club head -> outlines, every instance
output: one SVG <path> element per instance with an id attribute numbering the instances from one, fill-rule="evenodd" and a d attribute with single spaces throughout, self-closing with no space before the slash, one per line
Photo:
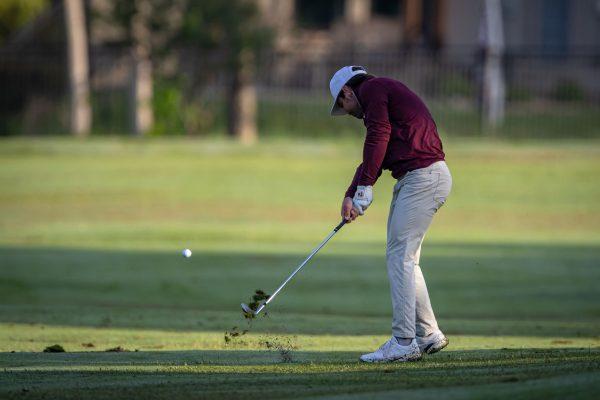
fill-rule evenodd
<path id="1" fill-rule="evenodd" d="M 241 303 L 241 307 L 244 313 L 246 314 L 250 314 L 254 315 L 254 310 L 253 310 L 245 303 Z"/>

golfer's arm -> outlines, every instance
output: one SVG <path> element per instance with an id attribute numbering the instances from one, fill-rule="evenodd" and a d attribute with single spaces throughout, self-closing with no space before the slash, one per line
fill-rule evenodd
<path id="1" fill-rule="evenodd" d="M 363 160 L 361 173 L 358 179 L 357 185 L 366 186 L 370 186 L 374 185 L 381 173 L 383 161 L 386 153 L 391 134 L 391 125 L 389 120 L 388 107 L 388 96 L 384 87 L 372 85 L 364 92 L 365 102 L 365 108 L 364 123 L 367 129 L 363 152 Z"/>
<path id="2" fill-rule="evenodd" d="M 367 133 L 363 150 L 363 162 L 357 168 L 352 181 L 345 194 L 345 197 L 353 197 L 356 191 L 357 185 L 373 186 L 382 172 L 382 165 L 389 141 L 390 133 L 386 133 L 385 128 L 384 130 Z"/>
<path id="3" fill-rule="evenodd" d="M 383 134 L 377 133 L 370 136 L 368 132 L 365 142 L 363 153 L 363 161 L 360 175 L 358 176 L 357 185 L 366 186 L 371 186 L 375 184 L 382 172 L 382 166 L 389 140 L 390 134 Z"/>
<path id="4" fill-rule="evenodd" d="M 362 173 L 362 168 L 363 164 L 361 163 L 357 168 L 352 181 L 345 194 L 345 197 L 350 197 L 350 198 L 354 197 L 358 184 L 358 181 Z"/>
<path id="5" fill-rule="evenodd" d="M 356 192 L 359 180 L 362 174 L 362 170 L 363 164 L 361 163 L 357 168 L 352 181 L 345 194 L 344 197 L 348 197 L 353 198 L 355 193 Z M 382 174 L 382 169 L 380 168 L 377 174 L 376 179 Z"/>

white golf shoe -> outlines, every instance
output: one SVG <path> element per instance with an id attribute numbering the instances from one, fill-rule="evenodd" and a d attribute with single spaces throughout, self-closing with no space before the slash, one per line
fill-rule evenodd
<path id="1" fill-rule="evenodd" d="M 375 362 L 412 361 L 419 360 L 421 357 L 421 352 L 415 338 L 409 345 L 405 346 L 399 345 L 395 337 L 392 337 L 378 349 L 375 352 L 362 355 L 360 358 L 361 361 L 375 363 Z"/>
<path id="2" fill-rule="evenodd" d="M 419 348 L 422 353 L 431 354 L 435 353 L 441 350 L 446 347 L 449 343 L 449 341 L 445 335 L 439 330 L 438 330 L 433 333 L 425 337 L 417 337 L 416 340 L 418 344 Z"/>

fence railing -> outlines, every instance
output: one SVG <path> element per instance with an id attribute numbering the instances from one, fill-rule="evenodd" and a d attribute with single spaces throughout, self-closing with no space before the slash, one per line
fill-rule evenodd
<path id="1" fill-rule="evenodd" d="M 446 135 L 484 135 L 490 132 L 480 117 L 481 57 L 475 52 L 458 49 L 447 49 L 438 53 L 420 50 L 379 53 L 311 54 L 305 50 L 267 55 L 261 58 L 257 66 L 258 120 L 259 135 L 279 135 L 312 136 L 351 134 L 362 135 L 361 127 L 348 118 L 331 118 L 328 114 L 330 103 L 328 84 L 330 75 L 342 65 L 356 64 L 365 66 L 372 74 L 400 79 L 423 98 L 429 106 L 441 132 Z M 503 59 L 506 94 L 506 114 L 503 122 L 493 133 L 511 137 L 600 137 L 600 55 L 589 51 L 566 57 L 554 57 L 529 51 L 507 53 Z M 68 112 L 65 52 L 30 52 L 25 53 L 0 52 L 0 134 L 58 134 L 67 132 Z M 154 134 L 204 134 L 224 131 L 226 106 L 224 94 L 228 78 L 215 67 L 219 62 L 207 56 L 184 59 L 174 71 L 164 74 L 161 60 L 156 60 L 153 107 L 155 116 Z M 94 134 L 127 134 L 131 129 L 130 117 L 132 104 L 129 98 L 132 62 L 127 50 L 93 50 L 90 56 L 91 75 L 90 79 Z M 207 76 L 201 94 L 195 97 L 185 96 L 189 74 L 203 71 Z"/>

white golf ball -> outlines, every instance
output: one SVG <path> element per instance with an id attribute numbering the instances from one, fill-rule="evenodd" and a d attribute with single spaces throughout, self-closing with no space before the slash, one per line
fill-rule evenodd
<path id="1" fill-rule="evenodd" d="M 182 255 L 186 258 L 187 258 L 191 257 L 192 253 L 193 252 L 189 249 L 185 249 L 182 251 Z"/>

